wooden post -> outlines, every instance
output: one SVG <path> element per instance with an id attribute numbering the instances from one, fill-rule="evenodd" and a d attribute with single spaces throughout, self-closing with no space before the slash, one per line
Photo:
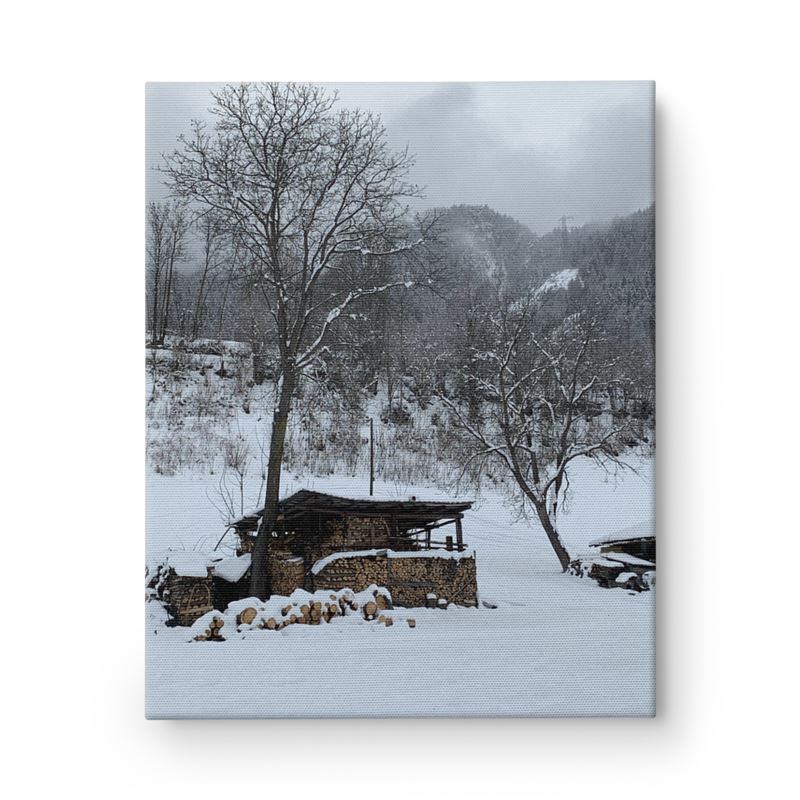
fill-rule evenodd
<path id="1" fill-rule="evenodd" d="M 451 535 L 447 535 L 449 536 L 446 536 L 446 547 L 447 551 L 452 551 L 453 549 L 453 538 Z"/>
<path id="2" fill-rule="evenodd" d="M 455 520 L 456 530 L 456 534 L 457 548 L 458 552 L 462 552 L 464 548 L 463 541 L 463 536 L 461 519 L 460 517 Z"/>
<path id="3" fill-rule="evenodd" d="M 374 479 L 374 422 L 373 418 L 370 418 L 370 482 L 369 495 L 373 497 Z"/>

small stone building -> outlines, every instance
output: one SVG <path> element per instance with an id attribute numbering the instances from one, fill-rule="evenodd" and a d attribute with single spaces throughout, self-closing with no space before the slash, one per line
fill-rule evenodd
<path id="1" fill-rule="evenodd" d="M 471 502 L 449 502 L 355 499 L 302 490 L 280 502 L 268 560 L 268 571 L 271 593 L 287 595 L 299 587 L 309 590 L 349 588 L 359 592 L 374 582 L 391 590 L 395 604 L 409 606 L 424 605 L 429 594 L 460 605 L 477 604 L 477 585 L 474 553 L 469 553 L 463 538 L 462 522 L 464 513 L 471 508 Z M 257 511 L 236 521 L 231 526 L 238 538 L 238 555 L 251 554 L 263 511 Z"/>

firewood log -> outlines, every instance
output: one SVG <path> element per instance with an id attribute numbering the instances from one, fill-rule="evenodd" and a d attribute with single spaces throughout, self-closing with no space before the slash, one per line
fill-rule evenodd
<path id="1" fill-rule="evenodd" d="M 416 624 L 416 623 L 415 619 L 406 619 L 409 628 L 415 628 Z"/>
<path id="2" fill-rule="evenodd" d="M 290 604 L 282 609 L 281 612 L 282 616 L 287 616 L 292 609 L 292 605 Z"/>
<path id="3" fill-rule="evenodd" d="M 237 617 L 237 624 L 244 624 L 248 625 L 252 623 L 256 616 L 257 612 L 255 608 L 249 607 L 243 610 Z"/>
<path id="4" fill-rule="evenodd" d="M 385 617 L 384 619 L 384 623 L 385 627 L 391 627 L 393 624 L 393 619 L 390 617 Z"/>
<path id="5" fill-rule="evenodd" d="M 271 617 L 265 621 L 265 628 L 271 630 L 275 630 L 278 626 L 278 622 L 273 618 Z"/>
<path id="6" fill-rule="evenodd" d="M 378 609 L 376 603 L 372 601 L 368 601 L 363 607 L 364 618 L 368 620 L 374 618 L 375 614 L 376 614 Z"/>

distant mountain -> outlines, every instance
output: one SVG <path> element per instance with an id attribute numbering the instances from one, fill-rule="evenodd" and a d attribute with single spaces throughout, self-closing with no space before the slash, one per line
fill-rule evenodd
<path id="1" fill-rule="evenodd" d="M 576 269 L 584 283 L 624 282 L 635 276 L 650 276 L 654 270 L 655 248 L 655 210 L 654 205 L 601 226 L 589 225 L 565 229 L 557 228 L 539 237 L 522 223 L 487 206 L 460 205 L 440 210 L 440 235 L 453 263 L 477 278 L 502 283 L 513 289 L 534 289 L 542 285 L 550 275 Z"/>
<path id="2" fill-rule="evenodd" d="M 453 261 L 460 267 L 470 271 L 475 277 L 498 281 L 511 286 L 526 286 L 537 285 L 544 276 L 537 267 L 536 251 L 537 237 L 529 228 L 511 217 L 499 213 L 487 206 L 459 205 L 437 210 L 440 215 L 440 233 Z"/>

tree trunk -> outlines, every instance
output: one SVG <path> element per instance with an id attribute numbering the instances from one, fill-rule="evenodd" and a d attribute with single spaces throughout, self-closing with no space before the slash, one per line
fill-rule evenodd
<path id="1" fill-rule="evenodd" d="M 282 377 L 278 407 L 274 414 L 267 471 L 264 513 L 262 517 L 252 555 L 250 587 L 250 595 L 265 600 L 271 592 L 268 579 L 267 562 L 273 532 L 275 528 L 280 490 L 281 469 L 287 428 L 295 382 L 295 375 L 290 371 L 285 370 Z"/>
<path id="2" fill-rule="evenodd" d="M 570 561 L 570 557 L 561 540 L 560 536 L 554 526 L 548 514 L 545 505 L 535 504 L 538 516 L 547 537 L 559 561 L 563 572 L 568 569 Z"/>

